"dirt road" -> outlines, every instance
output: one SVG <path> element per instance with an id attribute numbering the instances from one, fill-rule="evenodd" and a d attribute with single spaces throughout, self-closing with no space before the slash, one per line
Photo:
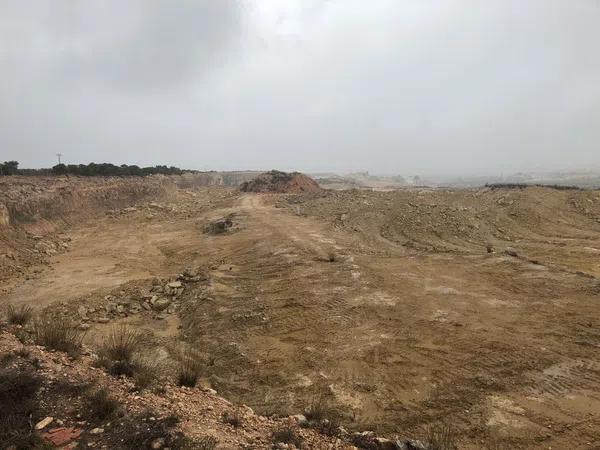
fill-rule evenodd
<path id="1" fill-rule="evenodd" d="M 499 253 L 418 252 L 366 229 L 358 232 L 333 226 L 331 222 L 299 214 L 305 206 L 282 208 L 278 197 L 244 194 L 209 204 L 210 194 L 203 193 L 174 202 L 179 212 L 146 219 L 142 211 L 101 220 L 93 227 L 74 228 L 70 252 L 55 258 L 51 269 L 19 286 L 9 299 L 38 304 L 109 289 L 129 280 L 176 273 L 186 266 L 209 266 L 211 278 L 209 295 L 194 299 L 194 292 L 187 292 L 190 303 L 183 318 L 183 336 L 212 359 L 205 376 L 216 389 L 231 400 L 247 404 L 264 413 L 298 413 L 322 396 L 340 414 L 345 425 L 358 429 L 372 428 L 384 433 L 419 436 L 426 425 L 445 421 L 454 429 L 462 448 L 564 448 L 600 448 L 600 290 L 594 278 Z M 201 233 L 202 223 L 231 214 L 235 225 L 233 232 L 214 236 Z M 600 242 L 597 232 L 588 230 L 587 245 L 595 248 Z"/>

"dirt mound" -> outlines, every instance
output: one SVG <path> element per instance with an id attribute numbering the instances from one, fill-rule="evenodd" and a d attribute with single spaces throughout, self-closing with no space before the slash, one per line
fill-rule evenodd
<path id="1" fill-rule="evenodd" d="M 319 192 L 321 189 L 316 181 L 309 177 L 301 173 L 297 172 L 288 173 L 274 170 L 262 174 L 250 181 L 244 183 L 240 186 L 240 190 L 244 192 L 262 192 L 285 193 Z"/>

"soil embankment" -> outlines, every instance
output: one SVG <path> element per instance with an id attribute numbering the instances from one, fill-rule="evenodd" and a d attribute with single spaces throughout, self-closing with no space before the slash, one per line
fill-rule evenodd
<path id="1" fill-rule="evenodd" d="M 321 189 L 316 181 L 309 177 L 298 172 L 289 173 L 274 170 L 261 174 L 253 179 L 239 185 L 242 192 L 270 193 L 298 193 L 319 192 Z"/>
<path id="2" fill-rule="evenodd" d="M 47 265 L 48 258 L 68 250 L 70 238 L 61 233 L 66 228 L 102 215 L 109 211 L 135 205 L 140 202 L 152 199 L 158 200 L 172 198 L 176 189 L 175 184 L 168 178 L 163 176 L 139 177 L 91 177 L 87 178 L 73 177 L 14 177 L 0 177 L 0 283 L 25 275 L 30 267 Z"/>

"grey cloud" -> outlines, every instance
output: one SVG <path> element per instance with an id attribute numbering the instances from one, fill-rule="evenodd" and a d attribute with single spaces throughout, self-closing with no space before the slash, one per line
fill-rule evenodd
<path id="1" fill-rule="evenodd" d="M 368 170 L 389 173 L 500 173 L 505 171 L 599 166 L 600 74 L 600 4 L 593 0 L 476 1 L 472 0 L 380 0 L 375 2 L 320 0 L 166 2 L 137 0 L 126 2 L 11 1 L 0 4 L 0 159 L 15 158 L 30 166 L 50 165 L 57 150 L 73 162 L 101 161 L 177 164 L 184 167 L 230 169 L 278 167 L 305 170 Z"/>

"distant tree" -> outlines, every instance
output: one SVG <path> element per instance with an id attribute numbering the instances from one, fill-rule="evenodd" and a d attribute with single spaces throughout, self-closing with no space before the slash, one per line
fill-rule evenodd
<path id="1" fill-rule="evenodd" d="M 60 164 L 58 164 L 52 167 L 52 170 L 53 174 L 59 175 L 63 175 L 68 173 L 68 170 L 66 165 L 62 163 Z"/>
<path id="2" fill-rule="evenodd" d="M 0 173 L 3 175 L 16 175 L 18 172 L 18 167 L 19 163 L 18 162 L 13 160 L 14 161 L 5 161 L 4 163 L 0 164 Z"/>
<path id="3" fill-rule="evenodd" d="M 98 164 L 93 162 L 86 165 L 82 164 L 78 165 L 69 165 L 61 164 L 57 165 L 52 168 L 52 173 L 57 175 L 68 174 L 82 176 L 144 176 L 156 174 L 163 174 L 167 175 L 184 173 L 184 171 L 176 167 L 172 166 L 168 167 L 164 165 L 160 165 L 141 168 L 136 165 L 129 165 L 123 164 L 119 166 L 109 163 L 102 163 Z"/>

